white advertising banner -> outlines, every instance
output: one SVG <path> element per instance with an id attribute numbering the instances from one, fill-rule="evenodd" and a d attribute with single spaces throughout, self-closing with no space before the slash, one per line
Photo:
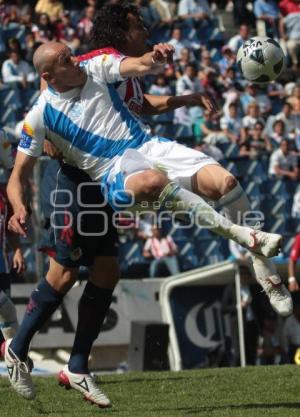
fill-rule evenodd
<path id="1" fill-rule="evenodd" d="M 94 346 L 128 345 L 130 341 L 130 337 L 131 321 L 151 321 L 162 322 L 161 309 L 158 300 L 159 289 L 161 285 L 162 279 L 146 279 L 142 280 L 122 280 L 115 289 L 112 303 L 101 333 Z M 71 289 L 65 297 L 60 309 L 57 310 L 39 333 L 34 337 L 32 347 L 43 348 L 72 347 L 77 321 L 77 313 L 78 303 L 86 282 L 79 286 Z M 17 309 L 18 318 L 20 323 L 24 314 L 29 297 L 31 293 L 36 286 L 35 284 L 16 284 L 12 286 L 12 297 Z"/>

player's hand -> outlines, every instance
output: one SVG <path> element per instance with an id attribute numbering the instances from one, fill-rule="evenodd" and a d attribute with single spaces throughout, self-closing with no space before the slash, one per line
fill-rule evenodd
<path id="1" fill-rule="evenodd" d="M 200 106 L 202 107 L 211 113 L 217 113 L 219 110 L 218 106 L 214 99 L 209 95 L 204 93 L 195 93 L 187 96 L 187 105 L 190 106 Z"/>
<path id="2" fill-rule="evenodd" d="M 159 43 L 153 47 L 152 59 L 154 64 L 162 65 L 163 64 L 171 64 L 173 61 L 174 48 L 172 45 L 165 43 Z"/>
<path id="3" fill-rule="evenodd" d="M 8 228 L 10 231 L 22 236 L 23 237 L 27 237 L 27 223 L 29 215 L 28 212 L 24 206 L 22 206 L 19 210 L 15 212 L 11 218 L 9 220 L 8 224 Z"/>
<path id="4" fill-rule="evenodd" d="M 25 259 L 21 250 L 22 249 L 17 249 L 13 257 L 12 263 L 13 267 L 16 271 L 19 274 L 25 271 L 26 270 L 26 266 Z"/>
<path id="5" fill-rule="evenodd" d="M 295 280 L 294 280 L 288 283 L 288 290 L 291 292 L 295 292 L 299 291 L 299 285 L 297 281 Z"/>
<path id="6" fill-rule="evenodd" d="M 48 140 L 44 140 L 44 145 L 43 150 L 50 158 L 58 160 L 61 160 L 63 157 L 62 153 L 49 141 Z"/>

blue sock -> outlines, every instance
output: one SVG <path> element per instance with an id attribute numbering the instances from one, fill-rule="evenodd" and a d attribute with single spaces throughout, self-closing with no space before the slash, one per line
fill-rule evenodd
<path id="1" fill-rule="evenodd" d="M 30 343 L 32 338 L 37 331 L 41 329 L 44 324 L 51 316 L 58 306 L 61 304 L 64 294 L 58 292 L 44 279 L 32 293 L 21 325 L 10 345 L 10 347 L 17 356 L 19 357 L 21 361 L 25 361 L 27 357 Z"/>
<path id="2" fill-rule="evenodd" d="M 70 371 L 74 373 L 88 373 L 88 358 L 94 341 L 98 336 L 110 305 L 111 303 L 113 290 L 99 287 L 96 286 L 89 281 L 86 286 L 79 302 L 78 313 L 78 323 L 76 331 L 75 338 L 68 366 Z"/>

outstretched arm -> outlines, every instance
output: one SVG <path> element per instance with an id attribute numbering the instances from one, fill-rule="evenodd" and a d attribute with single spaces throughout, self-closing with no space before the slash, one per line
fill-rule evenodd
<path id="1" fill-rule="evenodd" d="M 172 63 L 174 50 L 173 46 L 165 43 L 161 43 L 154 46 L 152 51 L 141 56 L 136 58 L 129 57 L 122 60 L 119 70 L 120 74 L 123 78 L 144 76 L 145 75 L 156 73 L 159 68 L 163 65 L 168 63 Z"/>
<path id="2" fill-rule="evenodd" d="M 211 112 L 218 112 L 218 106 L 210 96 L 206 94 L 198 93 L 182 96 L 160 96 L 145 94 L 143 103 L 142 114 L 150 115 L 154 115 L 168 112 L 184 106 L 200 106 Z"/>
<path id="3" fill-rule="evenodd" d="M 9 230 L 18 234 L 26 238 L 27 223 L 29 212 L 27 207 L 26 194 L 26 190 L 28 187 L 28 182 L 29 178 L 32 173 L 36 158 L 28 155 L 22 152 L 18 151 L 16 158 L 14 167 L 7 186 L 7 194 L 13 209 L 14 214 L 10 219 L 8 225 Z"/>

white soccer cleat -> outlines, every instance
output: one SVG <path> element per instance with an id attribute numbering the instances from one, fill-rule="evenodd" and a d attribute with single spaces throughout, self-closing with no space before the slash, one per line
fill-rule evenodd
<path id="1" fill-rule="evenodd" d="M 25 398 L 28 399 L 33 399 L 35 396 L 35 389 L 31 377 L 30 373 L 34 364 L 28 358 L 26 362 L 22 362 L 14 353 L 9 347 L 12 339 L 10 339 L 3 343 L 4 347 L 3 346 L 4 359 L 7 367 L 9 380 L 14 390 Z"/>
<path id="2" fill-rule="evenodd" d="M 253 258 L 253 266 L 256 276 L 258 283 L 261 285 L 268 296 L 272 307 L 279 315 L 284 316 L 288 316 L 292 314 L 293 310 L 293 303 L 292 298 L 290 293 L 285 286 L 282 281 L 276 270 L 275 266 L 272 261 L 256 254 Z"/>
<path id="3" fill-rule="evenodd" d="M 264 232 L 260 230 L 255 230 L 251 228 L 237 225 L 233 225 L 230 229 L 230 232 L 232 236 L 231 238 L 254 253 L 262 255 L 268 258 L 278 255 L 280 251 L 282 242 L 282 236 L 278 234 Z"/>
<path id="4" fill-rule="evenodd" d="M 102 408 L 106 408 L 111 407 L 111 403 L 107 396 L 104 394 L 96 384 L 93 378 L 90 374 L 81 374 L 71 373 L 68 368 L 67 364 L 59 374 L 58 377 L 59 386 L 63 386 L 67 389 L 73 388 L 77 390 L 83 394 L 85 399 L 92 403 L 97 405 Z"/>

